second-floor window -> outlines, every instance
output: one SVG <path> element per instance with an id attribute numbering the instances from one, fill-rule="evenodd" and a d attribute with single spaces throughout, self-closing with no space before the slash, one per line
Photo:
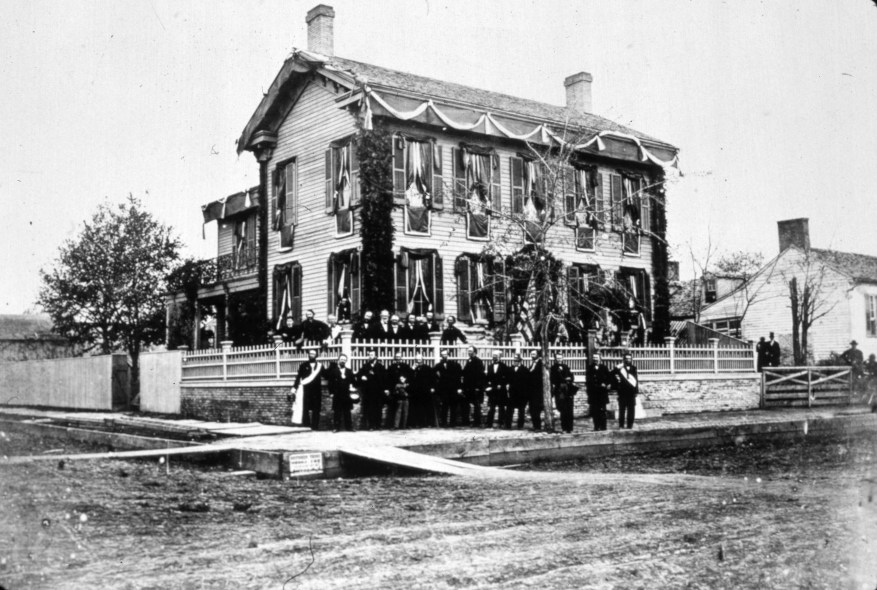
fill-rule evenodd
<path id="1" fill-rule="evenodd" d="M 511 167 L 512 213 L 522 216 L 526 239 L 533 241 L 538 241 L 546 229 L 546 222 L 553 214 L 548 187 L 546 185 L 546 176 L 544 168 L 540 163 L 521 157 L 512 157 L 510 161 Z"/>
<path id="2" fill-rule="evenodd" d="M 442 260 L 437 250 L 409 249 L 402 247 L 397 258 L 395 283 L 396 287 L 396 311 L 405 314 L 423 315 L 428 311 L 432 311 L 437 314 L 443 314 L 443 281 Z"/>
<path id="3" fill-rule="evenodd" d="M 274 172 L 274 196 L 273 219 L 272 227 L 274 231 L 280 232 L 280 248 L 284 250 L 292 249 L 293 243 L 294 229 L 298 222 L 298 212 L 297 169 L 295 159 L 278 165 Z"/>
<path id="4" fill-rule="evenodd" d="M 256 217 L 252 215 L 234 222 L 233 241 L 233 268 L 236 270 L 246 269 L 256 265 Z"/>
<path id="5" fill-rule="evenodd" d="M 635 255 L 640 253 L 640 243 L 642 234 L 650 231 L 650 211 L 648 194 L 645 189 L 645 185 L 641 177 L 624 173 L 611 175 L 611 220 L 614 227 L 622 234 L 623 250 L 625 254 Z"/>
<path id="6" fill-rule="evenodd" d="M 454 192 L 454 212 L 465 214 L 467 219 L 467 237 L 476 240 L 488 240 L 490 231 L 490 216 L 492 212 L 500 213 L 501 207 L 500 178 L 499 158 L 493 150 L 461 143 L 459 148 L 453 148 L 454 176 L 455 181 Z"/>
<path id="7" fill-rule="evenodd" d="M 597 168 L 592 166 L 584 168 L 571 168 L 567 175 L 572 179 L 565 179 L 564 202 L 565 215 L 564 222 L 575 230 L 575 247 L 580 250 L 595 250 L 597 231 L 602 214 L 602 197 L 600 183 L 600 176 Z"/>
<path id="8" fill-rule="evenodd" d="M 443 208 L 443 192 L 441 188 L 441 165 L 442 153 L 435 140 L 398 135 L 393 137 L 394 202 L 404 206 L 404 231 L 409 234 L 430 235 L 431 210 Z"/>
<path id="9" fill-rule="evenodd" d="M 331 146 L 325 153 L 325 203 L 326 213 L 335 215 L 336 237 L 352 235 L 354 229 L 354 220 L 353 209 L 359 205 L 360 199 L 359 166 L 356 143 L 353 138 L 348 138 Z"/>
<path id="10" fill-rule="evenodd" d="M 866 333 L 868 337 L 877 337 L 877 295 L 866 295 L 865 299 L 866 307 Z"/>

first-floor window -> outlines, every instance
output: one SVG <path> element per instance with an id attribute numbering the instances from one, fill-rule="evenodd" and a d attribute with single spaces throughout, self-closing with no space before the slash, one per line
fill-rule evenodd
<path id="1" fill-rule="evenodd" d="M 290 317 L 296 322 L 300 321 L 302 314 L 302 272 L 300 264 L 296 262 L 276 266 L 274 270 L 274 311 L 277 329 L 283 326 L 286 319 Z"/>
<path id="2" fill-rule="evenodd" d="M 592 287 L 596 287 L 600 285 L 601 274 L 598 266 L 586 264 L 573 264 L 568 269 L 567 273 L 568 279 L 567 283 L 568 291 L 568 308 L 571 319 L 589 320 L 593 314 L 595 307 L 589 304 Z"/>
<path id="3" fill-rule="evenodd" d="M 349 322 L 354 315 L 358 313 L 360 309 L 361 295 L 360 254 L 355 248 L 330 255 L 328 263 L 328 312 L 335 314 L 338 322 Z"/>
<path id="4" fill-rule="evenodd" d="M 872 337 L 877 337 L 877 295 L 866 295 L 866 328 L 867 336 Z"/>
<path id="5" fill-rule="evenodd" d="M 741 323 L 739 318 L 730 318 L 728 319 L 716 320 L 709 322 L 709 327 L 715 331 L 728 336 L 739 338 L 741 334 Z"/>
<path id="6" fill-rule="evenodd" d="M 628 298 L 628 304 L 630 308 L 642 313 L 648 320 L 651 316 L 651 307 L 650 278 L 647 272 L 642 269 L 627 268 L 621 267 L 617 274 L 617 282 L 619 287 L 624 290 Z"/>
<path id="7" fill-rule="evenodd" d="M 396 297 L 395 306 L 397 311 L 404 314 L 424 315 L 428 310 L 438 314 L 443 313 L 443 294 L 442 261 L 437 250 L 409 249 L 402 247 L 397 258 L 396 271 Z"/>
<path id="8" fill-rule="evenodd" d="M 455 266 L 455 273 L 457 280 L 457 298 L 458 306 L 457 313 L 460 320 L 472 323 L 484 323 L 491 324 L 504 321 L 505 317 L 505 282 L 500 262 L 488 257 L 472 254 L 462 254 L 457 260 Z"/>

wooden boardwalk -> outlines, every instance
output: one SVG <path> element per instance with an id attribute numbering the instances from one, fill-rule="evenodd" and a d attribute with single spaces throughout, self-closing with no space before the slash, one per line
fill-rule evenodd
<path id="1" fill-rule="evenodd" d="M 340 453 L 395 466 L 399 466 L 428 472 L 487 479 L 507 479 L 511 477 L 524 477 L 525 473 L 505 470 L 493 467 L 487 467 L 423 454 L 396 447 L 386 446 L 362 446 L 358 447 L 344 447 L 339 449 Z"/>

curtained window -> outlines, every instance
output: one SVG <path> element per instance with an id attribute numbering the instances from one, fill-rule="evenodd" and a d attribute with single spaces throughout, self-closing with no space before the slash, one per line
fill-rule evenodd
<path id="1" fill-rule="evenodd" d="M 436 314 L 443 314 L 443 283 L 442 262 L 441 258 L 436 250 L 410 249 L 402 247 L 397 258 L 395 283 L 396 287 L 395 307 L 397 312 L 404 314 L 424 315 L 427 311 L 432 311 Z"/>
<path id="2" fill-rule="evenodd" d="M 336 237 L 352 235 L 354 227 L 354 220 L 353 209 L 360 203 L 360 189 L 358 160 L 356 142 L 352 137 L 335 144 L 326 151 L 325 158 L 325 201 L 326 213 L 335 215 Z"/>
<path id="3" fill-rule="evenodd" d="M 541 238 L 545 230 L 546 221 L 554 214 L 550 202 L 544 167 L 535 161 L 520 157 L 512 157 L 510 161 L 511 167 L 512 205 L 512 213 L 521 216 L 525 230 L 525 238 L 534 242 Z"/>
<path id="4" fill-rule="evenodd" d="M 462 144 L 459 148 L 453 148 L 455 185 L 454 196 L 454 212 L 465 214 L 467 219 L 467 238 L 475 240 L 489 240 L 491 213 L 499 214 L 501 207 L 500 160 L 494 150 L 466 144 Z"/>
<path id="5" fill-rule="evenodd" d="M 273 275 L 274 281 L 274 314 L 276 318 L 275 325 L 277 329 L 283 326 L 287 317 L 291 317 L 296 322 L 300 322 L 302 315 L 302 272 L 300 263 L 294 262 L 275 267 Z"/>
<path id="6" fill-rule="evenodd" d="M 393 138 L 394 146 L 394 202 L 404 206 L 404 230 L 406 234 L 430 235 L 430 210 L 443 208 L 441 184 L 442 149 L 431 139 L 417 138 L 399 135 Z"/>
<path id="7" fill-rule="evenodd" d="M 632 298 L 635 308 L 643 313 L 646 319 L 651 319 L 651 301 L 650 278 L 647 272 L 643 269 L 627 268 L 621 267 L 617 273 L 616 280 L 619 287 L 624 290 L 629 299 Z"/>
<path id="8" fill-rule="evenodd" d="M 293 248 L 294 229 L 298 222 L 297 214 L 298 210 L 297 172 L 296 161 L 292 160 L 278 165 L 274 171 L 274 196 L 273 219 L 272 227 L 274 231 L 280 232 L 280 248 L 285 251 Z"/>
<path id="9" fill-rule="evenodd" d="M 622 173 L 611 175 L 611 181 L 612 223 L 622 235 L 623 249 L 624 254 L 635 255 L 640 254 L 640 247 L 641 235 L 650 231 L 650 214 L 649 197 L 645 189 L 642 177 Z"/>
<path id="10" fill-rule="evenodd" d="M 462 254 L 457 259 L 455 265 L 455 273 L 457 281 L 457 313 L 460 320 L 472 323 L 486 323 L 491 325 L 505 320 L 505 283 L 501 263 L 492 258 L 473 254 Z"/>
<path id="11" fill-rule="evenodd" d="M 599 289 L 603 282 L 604 276 L 598 265 L 574 264 L 567 268 L 567 285 L 568 307 L 570 318 L 588 320 L 584 323 L 588 326 L 595 309 L 588 303 L 593 289 Z"/>
<path id="12" fill-rule="evenodd" d="M 339 322 L 350 321 L 351 317 L 360 311 L 361 303 L 361 288 L 360 255 L 358 249 L 351 249 L 335 253 L 329 255 L 327 272 L 328 282 L 327 288 L 328 298 L 328 307 L 329 313 L 334 313 Z"/>
<path id="13" fill-rule="evenodd" d="M 595 166 L 583 168 L 570 168 L 564 172 L 564 220 L 567 225 L 573 228 L 575 235 L 575 244 L 577 249 L 590 251 L 595 249 L 596 236 L 602 214 L 600 183 L 599 172 Z"/>
<path id="14" fill-rule="evenodd" d="M 239 219 L 234 222 L 233 245 L 233 269 L 238 270 L 246 269 L 256 265 L 256 215 L 251 215 L 246 217 Z"/>

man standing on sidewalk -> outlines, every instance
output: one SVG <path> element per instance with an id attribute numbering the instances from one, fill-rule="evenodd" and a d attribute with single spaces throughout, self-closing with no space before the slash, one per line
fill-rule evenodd
<path id="1" fill-rule="evenodd" d="M 332 398 L 333 426 L 335 432 L 342 430 L 353 431 L 351 412 L 353 402 L 351 398 L 352 388 L 355 380 L 353 372 L 346 364 L 348 360 L 346 354 L 341 354 L 338 358 L 337 362 L 332 364 L 327 371 L 326 379 L 328 383 L 328 388 Z"/>
<path id="2" fill-rule="evenodd" d="M 317 361 L 318 349 L 309 349 L 308 354 L 308 361 L 300 364 L 293 387 L 297 396 L 301 396 L 300 401 L 302 409 L 301 424 L 314 430 L 319 430 L 322 396 L 321 377 L 322 365 Z M 295 415 L 293 421 L 296 422 Z"/>
<path id="3" fill-rule="evenodd" d="M 462 369 L 462 381 L 464 397 L 461 401 L 461 414 L 462 424 L 467 427 L 470 423 L 470 404 L 472 407 L 472 415 L 471 424 L 476 428 L 482 425 L 482 406 L 484 398 L 484 386 L 486 378 L 484 363 L 477 355 L 477 349 L 470 345 L 468 349 L 469 357 Z"/>
<path id="4" fill-rule="evenodd" d="M 569 366 L 563 363 L 563 357 L 561 353 L 554 353 L 554 362 L 550 370 L 550 379 L 552 392 L 555 402 L 560 414 L 561 428 L 564 433 L 571 433 L 573 429 L 574 397 L 577 389 L 574 383 L 574 377 Z"/>
<path id="5" fill-rule="evenodd" d="M 600 352 L 595 351 L 586 371 L 586 382 L 589 411 L 593 421 L 595 431 L 607 430 L 606 408 L 609 401 L 609 385 L 611 381 L 611 374 L 607 367 L 603 364 Z"/>
<path id="6" fill-rule="evenodd" d="M 636 367 L 632 363 L 632 356 L 629 352 L 624 354 L 622 363 L 617 366 L 613 373 L 616 379 L 618 396 L 619 416 L 619 428 L 625 428 L 632 429 L 634 424 L 635 416 L 636 397 L 638 393 L 638 376 Z"/>

